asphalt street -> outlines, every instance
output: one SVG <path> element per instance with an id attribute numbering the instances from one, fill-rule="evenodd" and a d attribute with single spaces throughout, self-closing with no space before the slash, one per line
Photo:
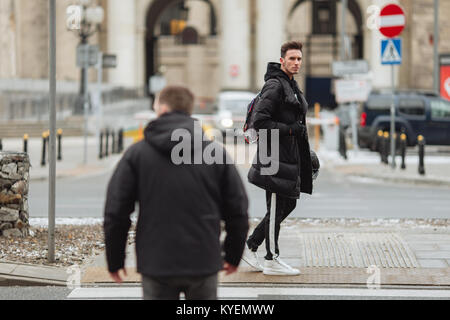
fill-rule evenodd
<path id="1" fill-rule="evenodd" d="M 450 199 L 447 188 L 383 183 L 378 180 L 374 180 L 344 176 L 323 168 L 314 186 L 314 192 L 312 196 L 302 194 L 296 208 L 290 216 L 300 218 L 390 218 L 396 219 L 407 218 L 411 219 L 420 218 L 450 218 Z M 56 216 L 77 218 L 102 217 L 106 191 L 107 186 L 111 173 L 83 177 L 58 179 L 56 195 Z M 47 218 L 48 186 L 47 181 L 32 181 L 30 185 L 29 200 L 31 218 Z M 249 169 L 243 165 L 238 167 L 250 200 L 250 207 L 249 212 L 251 217 L 263 217 L 266 211 L 265 204 L 265 192 L 261 189 L 248 183 L 246 176 Z"/>

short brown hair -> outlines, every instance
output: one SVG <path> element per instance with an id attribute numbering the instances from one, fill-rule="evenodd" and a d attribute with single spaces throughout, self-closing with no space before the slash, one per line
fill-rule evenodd
<path id="1" fill-rule="evenodd" d="M 290 50 L 294 49 L 295 50 L 299 50 L 302 52 L 303 45 L 301 42 L 297 41 L 291 41 L 283 44 L 281 48 L 281 57 L 284 58 L 285 58 L 287 51 Z"/>
<path id="2" fill-rule="evenodd" d="M 159 95 L 159 104 L 166 104 L 170 110 L 175 111 L 179 111 L 184 112 L 191 115 L 194 107 L 194 96 L 192 92 L 188 88 L 180 86 L 168 86 L 161 91 Z"/>

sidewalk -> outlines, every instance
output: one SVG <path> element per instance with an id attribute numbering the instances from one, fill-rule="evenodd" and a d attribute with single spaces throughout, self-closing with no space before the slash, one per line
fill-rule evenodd
<path id="1" fill-rule="evenodd" d="M 389 220 L 362 221 L 358 220 L 331 220 L 291 219 L 282 225 L 283 231 L 280 236 L 281 258 L 295 267 L 300 268 L 302 274 L 298 276 L 267 276 L 253 270 L 242 261 L 238 272 L 230 276 L 220 275 L 220 285 L 246 284 L 251 285 L 263 284 L 320 285 L 334 286 L 338 285 L 357 286 L 366 286 L 374 266 L 379 268 L 380 282 L 381 286 L 420 286 L 433 287 L 450 286 L 450 227 L 443 221 L 436 221 L 430 224 L 426 222 Z M 112 284 L 106 268 L 105 256 L 101 255 L 85 268 L 82 278 L 82 285 Z M 128 246 L 126 265 L 128 276 L 125 280 L 126 284 L 140 282 L 140 275 L 136 273 L 135 262 L 134 245 Z M 264 257 L 264 249 L 262 245 L 259 250 L 260 257 Z M 257 220 L 253 220 L 251 226 L 256 227 Z"/>
<path id="2" fill-rule="evenodd" d="M 380 180 L 396 183 L 415 184 L 434 186 L 441 186 L 450 187 L 450 155 L 426 155 L 424 162 L 425 168 L 425 175 L 418 174 L 419 159 L 417 155 L 413 153 L 408 154 L 405 161 L 406 169 L 402 170 L 400 167 L 401 163 L 401 157 L 396 157 L 396 167 L 394 170 L 390 165 L 382 164 L 378 153 L 363 150 L 359 151 L 351 151 L 347 152 L 348 159 L 344 160 L 337 151 L 330 151 L 322 149 L 317 153 L 321 162 L 321 166 L 329 168 L 346 175 L 364 178 Z"/>
<path id="3" fill-rule="evenodd" d="M 87 150 L 87 164 L 83 164 L 84 154 L 84 137 L 63 137 L 62 144 L 62 160 L 56 162 L 56 177 L 59 178 L 81 176 L 101 173 L 110 170 L 115 166 L 121 155 L 111 155 L 103 159 L 98 158 L 99 151 L 98 142 L 96 137 L 88 137 Z M 28 142 L 28 152 L 31 164 L 30 171 L 30 181 L 44 180 L 48 179 L 49 173 L 48 155 L 45 160 L 46 166 L 41 166 L 42 156 L 42 138 L 31 138 Z M 3 151 L 23 151 L 23 143 L 22 139 L 3 139 Z M 130 142 L 129 139 L 125 139 L 124 143 L 126 148 Z M 111 154 L 111 143 L 109 149 Z"/>

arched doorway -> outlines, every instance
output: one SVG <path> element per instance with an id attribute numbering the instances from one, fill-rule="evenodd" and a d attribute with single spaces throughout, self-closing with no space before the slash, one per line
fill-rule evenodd
<path id="1" fill-rule="evenodd" d="M 341 44 L 340 29 L 340 13 L 342 9 L 341 1 L 329 0 L 318 1 L 306 0 L 296 0 L 289 10 L 287 27 L 289 40 L 301 40 L 305 45 L 305 69 L 301 81 L 304 85 L 307 97 L 311 105 L 317 102 L 324 106 L 331 108 L 336 107 L 334 96 L 332 93 L 332 78 L 331 66 L 333 61 L 340 60 L 340 48 Z M 364 55 L 364 44 L 363 15 L 357 0 L 348 0 L 346 31 L 348 41 L 346 53 L 348 59 L 362 59 Z M 323 94 L 329 92 L 330 94 Z"/>
<path id="2" fill-rule="evenodd" d="M 208 6 L 209 24 L 207 32 L 209 36 L 216 36 L 217 32 L 217 21 L 215 8 L 211 0 L 154 0 L 147 11 L 146 20 L 145 53 L 146 72 L 145 73 L 145 87 L 148 91 L 148 81 L 150 77 L 161 72 L 158 69 L 158 42 L 161 36 L 168 37 L 173 36 L 176 44 L 193 45 L 197 44 L 201 46 L 202 42 L 201 36 L 196 28 L 185 24 L 188 18 L 189 12 L 189 2 L 201 2 Z"/>

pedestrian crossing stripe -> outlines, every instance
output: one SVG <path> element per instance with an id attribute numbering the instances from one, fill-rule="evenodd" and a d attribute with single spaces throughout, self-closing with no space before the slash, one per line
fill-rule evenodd
<path id="1" fill-rule="evenodd" d="M 381 47 L 381 61 L 383 65 L 397 65 L 402 63 L 402 43 L 400 38 L 396 39 L 392 39 L 382 40 Z"/>
<path id="2" fill-rule="evenodd" d="M 436 289 L 423 290 L 413 289 L 390 289 L 380 288 L 376 290 L 363 287 L 357 288 L 320 288 L 272 286 L 268 287 L 244 286 L 224 287 L 218 286 L 218 300 L 233 300 L 280 299 L 294 298 L 297 299 L 322 299 L 326 298 L 339 299 L 362 299 L 360 298 L 373 299 L 381 298 L 388 299 L 396 298 L 399 299 L 450 299 L 450 294 L 448 290 Z M 142 300 L 142 287 L 103 287 L 101 288 L 81 288 L 75 289 L 68 295 L 67 300 Z M 181 295 L 182 300 L 185 295 Z"/>

